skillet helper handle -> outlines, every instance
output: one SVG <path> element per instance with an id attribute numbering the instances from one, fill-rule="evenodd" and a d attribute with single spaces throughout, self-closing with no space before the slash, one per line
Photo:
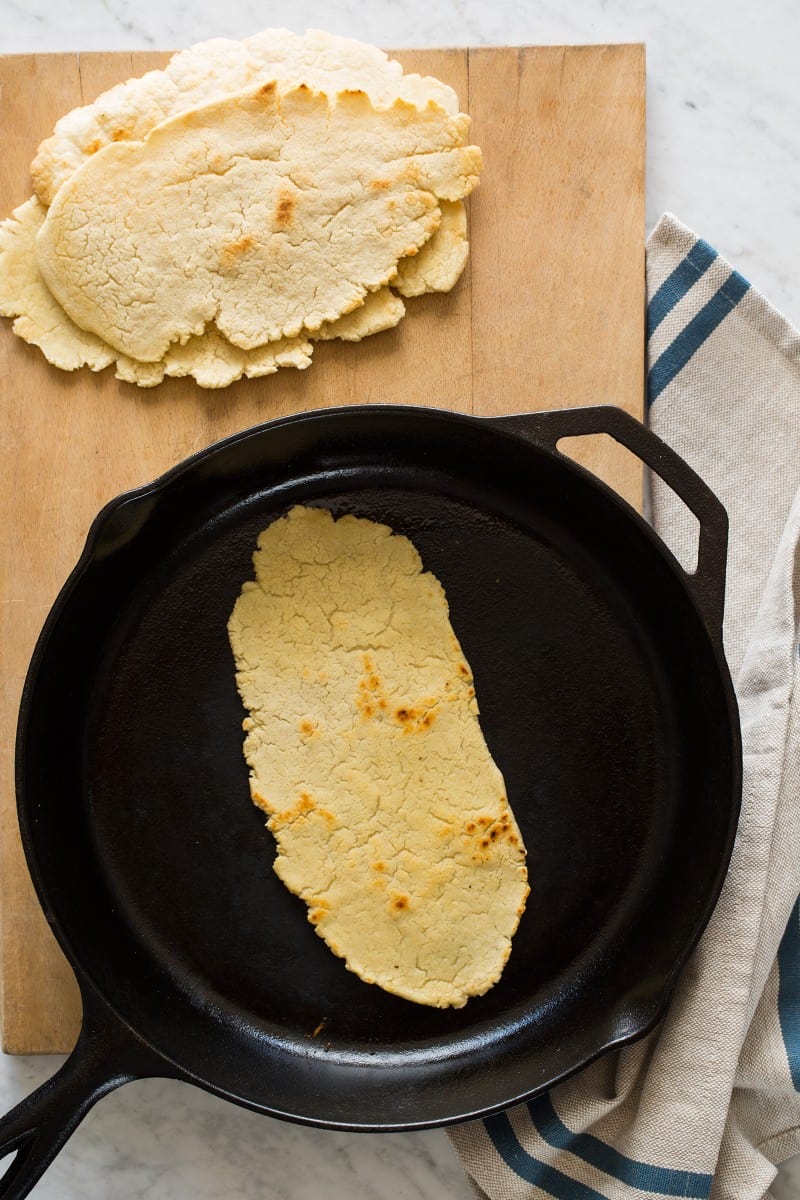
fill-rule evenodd
<path id="1" fill-rule="evenodd" d="M 696 472 L 654 433 L 624 410 L 614 405 L 595 406 L 508 416 L 492 420 L 492 424 L 524 437 L 545 449 L 556 451 L 558 442 L 563 438 L 606 433 L 628 449 L 667 484 L 698 519 L 700 529 L 696 570 L 684 573 L 714 641 L 721 647 L 725 592 L 728 533 L 728 517 L 724 506 Z"/>
<path id="2" fill-rule="evenodd" d="M 140 1044 L 116 1021 L 104 1017 L 99 1023 L 86 1015 L 77 1045 L 60 1070 L 0 1120 L 0 1172 L 5 1165 L 4 1159 L 12 1153 L 16 1155 L 0 1181 L 0 1200 L 24 1200 L 95 1102 L 115 1088 L 138 1077 L 164 1072 L 135 1068 L 135 1056 L 129 1052 Z"/>

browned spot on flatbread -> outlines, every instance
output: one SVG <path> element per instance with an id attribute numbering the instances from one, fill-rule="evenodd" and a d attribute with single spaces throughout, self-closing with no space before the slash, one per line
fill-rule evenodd
<path id="1" fill-rule="evenodd" d="M 369 720 L 379 711 L 386 711 L 387 703 L 382 691 L 382 684 L 374 661 L 368 653 L 364 653 L 361 658 L 365 674 L 359 680 L 355 704 L 364 720 Z"/>
<path id="2" fill-rule="evenodd" d="M 272 828 L 277 829 L 285 826 L 299 819 L 308 817 L 313 813 L 318 812 L 328 824 L 329 817 L 333 820 L 332 815 L 323 809 L 318 809 L 315 799 L 307 792 L 302 791 L 294 805 L 276 813 L 270 806 L 253 796 L 255 802 L 266 809 L 270 814 L 268 825 Z"/>
<path id="3" fill-rule="evenodd" d="M 402 725 L 405 733 L 421 733 L 431 728 L 436 718 L 437 703 L 435 699 L 431 697 L 420 704 L 399 706 L 395 711 L 395 720 Z"/>
<path id="4" fill-rule="evenodd" d="M 279 197 L 276 207 L 275 214 L 275 222 L 278 227 L 285 230 L 291 226 L 293 221 L 296 204 L 296 200 L 294 194 L 288 191 L 284 191 Z"/>
<path id="5" fill-rule="evenodd" d="M 518 836 L 513 827 L 508 808 L 506 806 L 504 810 L 495 820 L 485 814 L 467 822 L 464 828 L 465 835 L 471 841 L 471 845 L 476 849 L 480 859 L 486 861 L 488 857 L 487 851 L 491 850 L 493 846 L 499 848 L 505 840 L 512 846 L 516 846 L 520 844 Z M 501 804 L 507 806 L 507 801 L 504 795 L 501 799 Z"/>
<path id="6" fill-rule="evenodd" d="M 250 234 L 242 234 L 239 238 L 222 246 L 219 253 L 220 265 L 222 269 L 230 269 L 236 265 L 246 253 L 254 247 L 256 243 L 255 238 Z"/>

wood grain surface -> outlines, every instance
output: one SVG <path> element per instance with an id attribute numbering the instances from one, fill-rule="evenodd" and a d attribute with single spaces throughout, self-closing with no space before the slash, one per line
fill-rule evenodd
<path id="1" fill-rule="evenodd" d="M 0 328 L 3 391 L 0 493 L 3 532 L 0 651 L 3 675 L 0 799 L 0 1014 L 3 1050 L 13 1053 L 67 1051 L 76 1039 L 81 1014 L 77 987 L 38 906 L 20 847 L 13 788 L 13 742 L 20 691 L 33 645 L 51 603 L 75 562 L 95 512 L 118 491 L 142 484 L 187 455 L 232 432 L 292 411 L 357 402 L 421 403 L 484 415 L 612 401 L 641 416 L 644 366 L 644 48 L 639 45 L 398 52 L 405 68 L 439 76 L 454 87 L 473 119 L 473 139 L 483 148 L 485 164 L 481 185 L 470 201 L 471 262 L 452 294 L 413 299 L 399 327 L 358 344 L 319 343 L 310 370 L 237 383 L 222 392 L 204 392 L 186 380 L 170 380 L 151 392 L 118 382 L 111 371 L 63 373 L 49 366 L 38 350 L 13 337 L 8 320 Z M 0 216 L 31 195 L 29 165 L 36 148 L 59 116 L 123 79 L 164 64 L 167 54 L 13 55 L 0 60 L 0 119 L 6 140 L 0 182 Z M 640 467 L 607 439 L 587 439 L 573 453 L 637 505 L 641 494 Z"/>

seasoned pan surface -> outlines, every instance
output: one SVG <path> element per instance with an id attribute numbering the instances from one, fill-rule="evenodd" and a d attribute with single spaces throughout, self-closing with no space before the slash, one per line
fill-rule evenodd
<path id="1" fill-rule="evenodd" d="M 532 1094 L 654 1024 L 718 894 L 731 849 L 739 803 L 740 765 L 735 704 L 720 647 L 725 525 L 721 508 L 691 472 L 636 423 L 611 409 L 486 421 L 423 409 L 338 409 L 277 422 L 233 438 L 104 510 L 40 640 L 25 691 L 18 749 L 19 814 L 34 881 L 83 987 L 89 1041 L 121 1029 L 121 1077 L 162 1070 L 278 1116 L 344 1128 L 385 1129 L 442 1124 L 485 1113 Z M 272 874 L 273 843 L 249 797 L 238 696 L 225 626 L 261 529 L 299 502 L 383 521 L 410 538 L 446 590 L 454 628 L 474 670 L 482 726 L 527 844 L 531 894 L 501 982 L 459 1010 L 433 1010 L 404 1001 L 356 979 L 313 932 L 304 907 Z M 682 490 L 704 525 L 698 576 L 691 580 L 631 509 L 553 449 L 559 435 L 604 429 L 623 439 Z"/>

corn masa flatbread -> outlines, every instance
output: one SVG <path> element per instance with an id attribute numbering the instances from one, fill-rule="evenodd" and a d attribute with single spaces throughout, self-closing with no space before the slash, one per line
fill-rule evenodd
<path id="1" fill-rule="evenodd" d="M 70 372 L 85 366 L 96 372 L 113 365 L 118 379 L 143 387 L 155 387 L 166 377 L 191 377 L 203 388 L 224 388 L 239 379 L 269 375 L 286 366 L 304 369 L 310 365 L 314 341 L 338 339 L 353 342 L 396 326 L 406 312 L 401 298 L 454 288 L 469 255 L 464 201 L 439 198 L 440 224 L 431 227 L 429 239 L 399 259 L 389 285 L 367 291 L 361 303 L 315 329 L 305 328 L 295 336 L 275 338 L 256 346 L 233 344 L 211 320 L 202 332 L 176 338 L 160 358 L 143 361 L 108 342 L 94 329 L 85 329 L 69 316 L 44 282 L 35 249 L 37 235 L 56 193 L 94 156 L 108 146 L 141 141 L 159 124 L 213 102 L 269 85 L 280 95 L 304 85 L 333 97 L 342 90 L 365 92 L 375 108 L 387 108 L 399 101 L 422 110 L 430 104 L 463 121 L 455 91 L 437 79 L 403 72 L 401 65 L 373 46 L 313 29 L 299 36 L 285 29 L 267 29 L 240 42 L 217 37 L 175 54 L 164 70 L 150 72 L 107 90 L 92 102 L 67 113 L 40 147 L 31 169 L 36 195 L 0 225 L 0 315 L 13 318 L 13 333 L 39 348 L 51 364 Z M 147 297 L 139 292 L 132 314 L 147 307 Z M 226 266 L 236 269 L 236 256 Z"/>
<path id="2" fill-rule="evenodd" d="M 60 188 L 37 236 L 37 258 L 45 283 L 73 322 L 131 358 L 156 363 L 173 343 L 201 335 L 211 322 L 234 345 L 249 351 L 269 341 L 311 333 L 362 305 L 366 296 L 393 280 L 399 259 L 416 254 L 442 222 L 441 201 L 459 201 L 476 186 L 481 167 L 480 150 L 465 144 L 469 121 L 462 113 L 452 117 L 431 101 L 423 111 L 399 99 L 387 109 L 376 109 L 364 92 L 345 92 L 332 99 L 303 85 L 281 96 L 269 84 L 253 95 L 231 97 L 182 114 L 154 128 L 143 142 L 119 142 L 98 152 Z"/>
<path id="3" fill-rule="evenodd" d="M 242 376 L 253 378 L 274 373 L 281 367 L 304 369 L 310 365 L 313 346 L 306 338 L 280 339 L 250 352 L 234 347 L 211 326 L 201 337 L 190 338 L 184 345 L 172 345 L 159 363 L 140 363 L 118 352 L 94 334 L 81 329 L 66 314 L 46 286 L 38 267 L 35 250 L 36 237 L 47 212 L 34 196 L 0 224 L 0 315 L 14 318 L 13 333 L 41 350 L 49 362 L 63 370 L 72 371 L 85 366 L 97 372 L 115 363 L 117 379 L 144 387 L 156 386 L 167 376 L 193 376 L 200 387 L 215 388 L 227 386 Z M 382 327 L 376 313 L 368 332 L 378 331 Z M 368 326 L 369 311 L 361 320 L 361 328 Z M 374 293 L 367 300 L 376 303 L 381 293 Z M 337 337 L 333 323 L 326 336 Z"/>
<path id="4" fill-rule="evenodd" d="M 0 315 L 15 318 L 12 331 L 24 340 L 39 347 L 50 363 L 69 372 L 86 365 L 95 372 L 115 363 L 117 379 L 144 387 L 158 386 L 165 377 L 192 377 L 203 388 L 224 388 L 242 377 L 253 378 L 275 373 L 281 367 L 307 368 L 311 364 L 312 342 L 302 337 L 272 341 L 252 351 L 241 350 L 223 338 L 213 326 L 182 344 L 173 344 L 159 363 L 141 363 L 114 350 L 97 336 L 78 328 L 52 296 L 39 271 L 35 251 L 36 237 L 47 212 L 34 196 L 0 224 Z M 313 340 L 357 341 L 397 325 L 406 310 L 402 300 L 388 287 L 367 294 L 363 305 L 334 322 L 321 326 Z M 424 270 L 433 257 L 427 254 L 429 242 L 418 257 Z"/>
<path id="5" fill-rule="evenodd" d="M 275 81 L 282 92 L 304 84 L 332 95 L 344 89 L 364 89 L 377 106 L 390 105 L 397 97 L 423 108 L 431 99 L 453 116 L 458 112 L 458 100 L 454 90 L 435 78 L 404 73 L 400 64 L 372 45 L 313 29 L 300 36 L 284 28 L 270 28 L 241 41 L 214 37 L 175 54 L 163 70 L 152 71 L 106 90 L 91 103 L 72 110 L 59 119 L 51 136 L 40 145 L 31 169 L 35 193 L 45 206 L 50 206 L 60 186 L 93 155 L 111 143 L 143 140 L 154 126 L 189 109 Z"/>
<path id="6" fill-rule="evenodd" d="M 252 800 L 265 811 L 278 848 L 274 869 L 285 885 L 307 903 L 309 920 L 328 945 L 363 981 L 425 1006 L 460 1007 L 495 984 L 503 971 L 528 892 L 524 844 L 506 796 L 504 780 L 483 739 L 471 672 L 450 622 L 447 600 L 438 579 L 424 569 L 412 542 L 383 525 L 349 515 L 336 520 L 327 510 L 296 507 L 261 533 L 254 556 L 255 578 L 244 583 L 228 624 L 238 689 L 246 709 L 244 752 L 249 767 Z"/>

